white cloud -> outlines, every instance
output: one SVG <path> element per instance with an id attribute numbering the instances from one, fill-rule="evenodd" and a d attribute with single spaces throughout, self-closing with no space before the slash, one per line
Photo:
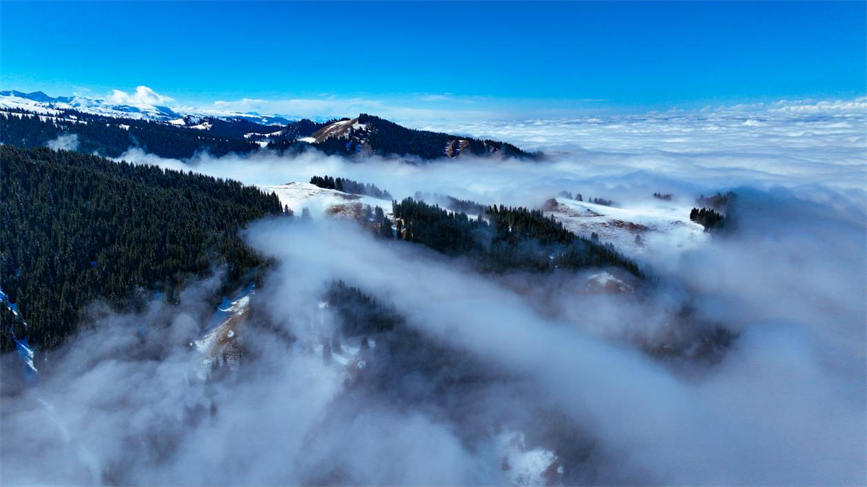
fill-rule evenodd
<path id="1" fill-rule="evenodd" d="M 698 192 L 736 187 L 745 212 L 736 233 L 679 253 L 657 269 L 662 285 L 642 294 L 589 297 L 575 292 L 578 276 L 536 277 L 531 286 L 476 272 L 411 244 L 384 243 L 346 222 L 302 224 L 284 218 L 256 223 L 245 234 L 250 243 L 277 262 L 256 295 L 256 311 L 299 338 L 284 344 L 269 326 L 246 329 L 251 352 L 238 375 L 204 385 L 188 379 L 197 359 L 185 346 L 179 321 L 193 323 L 191 307 L 207 307 L 201 295 L 164 308 L 156 303 L 143 314 L 106 319 L 54 357 L 38 388 L 5 396 L 0 426 L 14 442 L 0 442 L 0 462 L 12 483 L 190 483 L 503 484 L 502 455 L 487 442 L 504 428 L 519 430 L 541 443 L 567 437 L 558 445 L 573 484 L 851 484 L 864 480 L 865 374 L 865 199 L 864 112 L 856 103 L 780 103 L 760 106 L 559 120 L 462 124 L 462 130 L 563 149 L 547 162 L 461 159 L 413 165 L 376 157 L 356 163 L 314 152 L 288 157 L 265 151 L 248 155 L 173 161 L 130 150 L 123 158 L 269 186 L 326 174 L 375 183 L 400 198 L 421 189 L 489 202 L 535 205 L 563 189 L 614 198 L 628 206 L 662 190 L 691 203 Z M 401 368 L 399 361 L 367 366 L 396 378 L 386 395 L 363 384 L 347 387 L 341 369 L 324 365 L 314 346 L 327 332 L 316 319 L 323 285 L 338 277 L 395 306 L 421 336 L 463 358 L 478 360 L 500 380 L 435 388 L 429 380 L 439 372 Z M 649 338 L 678 316 L 686 304 L 699 316 L 743 333 L 718 365 L 659 361 L 646 356 L 628 339 L 630 332 Z M 159 361 L 141 351 L 153 347 L 165 353 Z"/>
<path id="2" fill-rule="evenodd" d="M 761 107 L 724 107 L 719 109 L 545 120 L 539 119 L 506 122 L 490 121 L 458 121 L 422 124 L 415 127 L 507 141 L 526 149 L 541 149 L 551 156 L 549 162 L 528 164 L 522 162 L 461 159 L 461 164 L 447 163 L 409 166 L 373 157 L 362 165 L 315 153 L 302 154 L 288 164 L 286 158 L 265 151 L 242 159 L 232 155 L 218 160 L 205 156 L 190 162 L 202 171 L 255 184 L 279 184 L 293 180 L 305 180 L 315 174 L 328 174 L 372 182 L 385 187 L 396 196 L 409 196 L 419 189 L 489 202 L 534 205 L 563 189 L 574 191 L 604 183 L 607 192 L 616 193 L 621 188 L 641 186 L 654 193 L 654 186 L 675 183 L 677 191 L 686 180 L 690 191 L 698 192 L 738 186 L 824 186 L 854 191 L 863 200 L 867 174 L 867 109 L 862 109 L 859 100 L 815 104 L 774 103 Z M 802 113 L 780 108 L 793 105 L 823 107 L 821 112 Z M 124 156 L 141 161 L 148 157 L 138 152 Z"/>
<path id="3" fill-rule="evenodd" d="M 148 86 L 137 86 L 133 93 L 128 93 L 118 89 L 112 90 L 105 100 L 113 104 L 138 106 L 147 105 L 151 106 L 156 105 L 165 105 L 173 101 L 172 97 L 165 96 L 157 93 Z"/>
<path id="4" fill-rule="evenodd" d="M 73 151 L 78 149 L 79 145 L 78 134 L 66 134 L 64 135 L 60 135 L 55 139 L 50 141 L 45 145 L 54 150 L 62 150 Z"/>
<path id="5" fill-rule="evenodd" d="M 724 130 L 727 124 L 756 125 L 764 122 L 763 117 L 777 121 L 808 116 L 824 116 L 860 122 L 862 128 L 867 117 L 867 96 L 848 99 L 799 99 L 703 107 L 697 110 L 676 108 L 640 113 L 612 105 L 608 98 L 583 98 L 570 100 L 514 99 L 440 93 L 397 94 L 348 96 L 326 93 L 271 99 L 248 97 L 193 104 L 181 102 L 145 86 L 138 86 L 132 94 L 115 88 L 105 98 L 109 103 L 138 106 L 166 105 L 181 113 L 220 115 L 254 112 L 265 115 L 276 115 L 294 119 L 324 119 L 355 116 L 360 113 L 369 113 L 415 127 L 490 135 L 503 134 L 536 147 L 549 141 L 558 147 L 564 143 L 582 142 L 581 133 L 595 140 L 600 134 L 592 133 L 593 128 L 625 125 L 636 130 L 637 142 L 647 130 L 659 131 L 664 124 L 672 134 L 692 128 L 707 129 L 710 123 L 719 122 Z M 616 132 L 625 142 L 634 135 L 621 130 Z"/>
<path id="6" fill-rule="evenodd" d="M 348 116 L 352 118 L 361 112 L 384 117 L 400 123 L 412 124 L 422 120 L 478 120 L 501 116 L 489 107 L 477 107 L 475 101 L 468 99 L 457 99 L 449 95 L 425 95 L 406 97 L 343 97 L 326 94 L 314 97 L 302 97 L 270 100 L 250 98 L 244 98 L 237 100 L 217 100 L 211 106 L 187 107 L 188 110 L 207 113 L 236 112 L 254 112 L 262 114 L 275 114 L 291 118 L 329 119 Z"/>

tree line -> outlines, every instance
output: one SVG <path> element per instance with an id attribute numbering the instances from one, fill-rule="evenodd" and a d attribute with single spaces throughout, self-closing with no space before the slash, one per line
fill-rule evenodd
<path id="1" fill-rule="evenodd" d="M 381 189 L 373 184 L 367 183 L 367 184 L 344 178 L 327 176 L 322 177 L 318 176 L 314 176 L 310 179 L 310 183 L 322 188 L 328 189 L 332 189 L 352 194 L 367 195 L 375 198 L 387 200 L 392 200 L 392 196 L 388 191 Z"/>
<path id="2" fill-rule="evenodd" d="M 690 220 L 700 224 L 705 228 L 706 232 L 724 227 L 725 217 L 712 209 L 706 208 L 692 208 L 690 215 Z"/>
<path id="3" fill-rule="evenodd" d="M 601 244 L 576 235 L 564 227 L 552 217 L 546 217 L 541 211 L 517 207 L 491 206 L 476 220 L 464 213 L 447 211 L 437 206 L 408 198 L 393 202 L 394 224 L 383 216 L 379 227 L 393 226 L 395 230 L 388 235 L 380 229 L 381 235 L 422 244 L 446 255 L 470 257 L 485 269 L 499 272 L 515 269 L 549 271 L 560 268 L 572 269 L 614 266 L 622 268 L 637 276 L 643 275 L 636 263 L 623 256 L 609 244 Z"/>

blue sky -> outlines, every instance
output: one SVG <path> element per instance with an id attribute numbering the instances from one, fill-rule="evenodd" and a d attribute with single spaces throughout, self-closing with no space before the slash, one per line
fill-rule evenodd
<path id="1" fill-rule="evenodd" d="M 0 37 L 0 83 L 5 89 L 43 90 L 52 94 L 104 94 L 113 89 L 131 90 L 144 84 L 180 103 L 206 103 L 214 100 L 316 98 L 374 100 L 420 106 L 494 106 L 524 111 L 641 109 L 788 98 L 846 98 L 866 94 L 865 3 L 742 3 L 587 3 L 454 3 L 331 3 L 204 3 L 82 3 L 2 2 Z"/>

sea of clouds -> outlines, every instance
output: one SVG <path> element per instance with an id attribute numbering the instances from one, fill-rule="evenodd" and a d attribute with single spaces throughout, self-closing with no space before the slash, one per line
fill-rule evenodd
<path id="1" fill-rule="evenodd" d="M 701 194 L 736 191 L 739 223 L 732 233 L 647 266 L 653 280 L 634 295 L 582 294 L 583 274 L 491 276 L 408 243 L 384 244 L 349 221 L 276 219 L 257 222 L 244 232 L 249 244 L 276 262 L 252 301 L 256 313 L 242 339 L 251 352 L 237 373 L 210 382 L 195 379 L 199 358 L 187 345 L 208 313 L 204 297 L 215 291 L 216 279 L 190 285 L 178 306 L 155 302 L 138 314 L 115 315 L 96 306 L 84 332 L 52 355 L 35 388 L 12 379 L 21 366 L 12 356 L 2 357 L 0 476 L 4 484 L 378 484 L 537 484 L 546 482 L 609 484 L 859 484 L 865 482 L 867 266 L 867 108 L 864 100 L 784 103 L 568 120 L 464 124 L 460 133 L 500 138 L 550 155 L 544 162 L 462 159 L 408 164 L 397 157 L 354 161 L 313 151 L 290 157 L 268 152 L 216 158 L 203 154 L 188 161 L 166 160 L 131 149 L 121 159 L 205 173 L 267 187 L 325 174 L 374 183 L 400 198 L 423 191 L 494 203 L 536 206 L 563 190 L 615 199 L 626 207 L 643 204 L 658 190 L 689 202 Z M 448 381 L 450 370 L 419 368 L 399 345 L 381 346 L 368 372 L 382 375 L 389 388 L 350 385 L 341 367 L 323 360 L 316 346 L 335 333 L 319 308 L 324 288 L 337 278 L 357 286 L 404 317 L 423 344 L 449 351 L 484 378 L 471 383 Z M 719 361 L 663 360 L 649 355 L 637 344 L 658 344 L 704 323 L 718 323 L 738 336 Z M 554 453 L 564 470 L 544 478 L 503 463 L 514 451 Z"/>

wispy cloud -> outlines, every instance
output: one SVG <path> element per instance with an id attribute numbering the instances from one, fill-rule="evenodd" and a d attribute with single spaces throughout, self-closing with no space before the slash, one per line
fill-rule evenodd
<path id="1" fill-rule="evenodd" d="M 606 103 L 605 99 L 547 100 L 502 99 L 480 96 L 462 96 L 447 92 L 372 96 L 368 95 L 347 96 L 327 93 L 271 99 L 243 97 L 238 99 L 222 99 L 210 102 L 198 103 L 183 102 L 157 92 L 146 86 L 138 86 L 133 93 L 115 89 L 102 97 L 110 103 L 133 105 L 167 105 L 179 112 L 207 114 L 247 113 L 253 112 L 265 115 L 277 115 L 290 118 L 326 119 L 368 113 L 383 116 L 402 123 L 412 124 L 438 122 L 467 122 L 489 120 L 510 120 L 535 116 L 559 116 L 576 113 Z"/>
<path id="2" fill-rule="evenodd" d="M 302 97 L 270 100 L 244 98 L 237 100 L 219 100 L 210 105 L 189 108 L 195 110 L 216 113 L 222 111 L 247 112 L 255 112 L 263 114 L 275 114 L 293 118 L 302 118 L 323 119 L 347 116 L 354 116 L 360 113 L 369 113 L 387 117 L 402 122 L 416 122 L 422 120 L 477 120 L 501 117 L 491 106 L 481 106 L 478 100 L 467 98 L 459 98 L 446 94 L 432 94 L 413 96 L 391 97 L 343 97 L 335 95 L 325 94 L 313 97 Z"/>

